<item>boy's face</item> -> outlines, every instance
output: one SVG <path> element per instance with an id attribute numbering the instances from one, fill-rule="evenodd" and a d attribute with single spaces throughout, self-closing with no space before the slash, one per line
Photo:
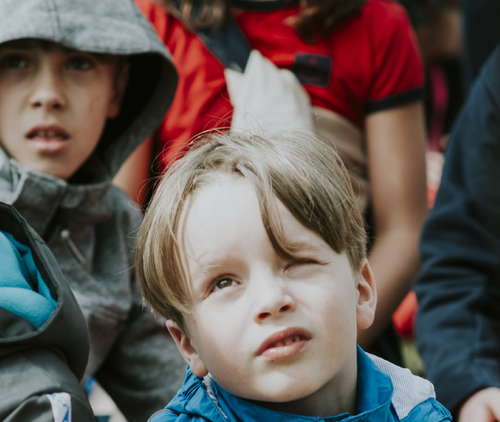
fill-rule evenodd
<path id="1" fill-rule="evenodd" d="M 97 56 L 68 49 L 53 43 L 43 43 L 31 40 L 20 40 L 0 45 L 0 144 L 10 156 L 28 168 L 66 179 L 70 177 L 89 157 L 99 141 L 106 119 L 114 117 L 118 114 L 120 101 L 126 80 L 117 80 L 116 64 L 103 62 Z"/>
<path id="2" fill-rule="evenodd" d="M 371 271 L 366 261 L 360 275 L 354 275 L 346 255 L 335 253 L 322 238 L 300 224 L 282 204 L 278 202 L 278 213 L 286 242 L 295 249 L 300 260 L 289 263 L 276 254 L 264 229 L 256 194 L 250 183 L 229 177 L 196 191 L 181 219 L 181 246 L 193 296 L 192 313 L 185 315 L 186 334 L 170 320 L 168 326 L 181 351 L 196 376 L 205 376 L 208 371 L 223 388 L 236 395 L 251 400 L 269 402 L 288 402 L 305 398 L 314 402 L 314 393 L 334 392 L 340 396 L 353 393 L 356 383 L 356 328 L 366 328 L 371 324 L 376 299 Z"/>

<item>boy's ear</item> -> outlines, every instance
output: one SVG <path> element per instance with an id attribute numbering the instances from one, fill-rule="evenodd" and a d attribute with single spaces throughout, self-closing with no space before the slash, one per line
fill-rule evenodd
<path id="1" fill-rule="evenodd" d="M 357 318 L 357 329 L 367 329 L 372 325 L 374 318 L 377 300 L 377 295 L 374 275 L 366 257 L 358 277 L 357 291 L 358 289 L 357 308 L 356 312 Z"/>
<path id="2" fill-rule="evenodd" d="M 130 64 L 128 63 L 122 64 L 118 62 L 114 65 L 120 67 L 115 70 L 114 92 L 108 107 L 107 118 L 115 118 L 119 114 L 122 101 L 124 96 L 128 81 L 129 77 Z"/>
<path id="3" fill-rule="evenodd" d="M 201 358 L 193 346 L 189 337 L 179 328 L 178 324 L 171 320 L 167 320 L 167 327 L 184 359 L 191 369 L 192 373 L 196 376 L 201 378 L 207 375 L 209 371 L 208 371 Z"/>

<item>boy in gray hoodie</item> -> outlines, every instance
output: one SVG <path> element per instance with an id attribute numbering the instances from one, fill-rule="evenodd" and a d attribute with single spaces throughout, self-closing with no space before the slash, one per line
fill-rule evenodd
<path id="1" fill-rule="evenodd" d="M 136 286 L 131 253 L 135 243 L 133 234 L 140 224 L 141 215 L 125 194 L 111 184 L 112 179 L 126 159 L 160 122 L 172 101 L 177 81 L 177 76 L 169 55 L 131 0 L 0 0 L 0 201 L 11 204 L 46 242 L 55 257 L 85 316 L 90 338 L 90 355 L 83 382 L 93 375 L 110 395 L 130 422 L 144 420 L 174 395 L 181 383 L 185 366 L 167 332 L 143 305 Z"/>

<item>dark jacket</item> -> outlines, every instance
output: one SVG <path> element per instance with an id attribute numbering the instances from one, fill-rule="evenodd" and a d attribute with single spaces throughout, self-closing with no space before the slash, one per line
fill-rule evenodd
<path id="1" fill-rule="evenodd" d="M 492 386 L 500 387 L 500 46 L 484 67 L 454 128 L 447 149 L 441 184 L 434 208 L 425 226 L 421 242 L 422 271 L 415 288 L 420 308 L 417 319 L 417 339 L 420 352 L 425 362 L 429 379 L 434 383 L 438 399 L 452 411 L 477 390 Z"/>
<path id="2" fill-rule="evenodd" d="M 149 309 L 144 306 L 136 285 L 133 267 L 134 234 L 141 221 L 141 214 L 125 193 L 112 185 L 112 179 L 128 157 L 161 122 L 173 98 L 177 82 L 177 75 L 168 52 L 132 0 L 0 0 L 0 43 L 25 38 L 49 40 L 74 49 L 90 52 L 127 56 L 130 64 L 129 80 L 119 115 L 107 122 L 98 144 L 88 159 L 69 180 L 65 180 L 29 169 L 11 158 L 0 147 L 0 201 L 12 204 L 45 241 L 54 255 L 86 318 L 90 341 L 89 361 L 84 377 L 94 376 L 109 394 L 130 422 L 142 422 L 174 395 L 182 382 L 185 364 L 163 323 L 154 319 Z"/>
<path id="3" fill-rule="evenodd" d="M 311 422 L 315 421 L 336 422 L 394 422 L 398 421 L 411 422 L 429 422 L 452 421 L 449 412 L 435 400 L 433 386 L 426 380 L 415 376 L 407 369 L 401 368 L 373 355 L 368 355 L 358 348 L 357 358 L 358 372 L 357 415 L 351 416 L 347 413 L 331 417 L 322 418 L 297 415 L 274 411 L 256 405 L 246 400 L 237 397 L 224 390 L 209 376 L 202 379 L 193 375 L 189 368 L 182 388 L 166 408 L 153 416 L 149 422 L 209 422 Z"/>
<path id="4" fill-rule="evenodd" d="M 69 411 L 74 422 L 89 422 L 94 420 L 88 400 L 79 382 L 84 373 L 88 358 L 89 344 L 85 320 L 79 307 L 51 252 L 39 236 L 11 206 L 0 203 L 0 248 L 2 268 L 0 272 L 0 420 L 8 422 L 37 421 L 41 422 L 58 420 L 54 414 Z"/>

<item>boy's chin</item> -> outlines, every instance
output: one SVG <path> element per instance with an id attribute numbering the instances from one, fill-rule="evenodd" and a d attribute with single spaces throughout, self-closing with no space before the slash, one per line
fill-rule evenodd
<path id="1" fill-rule="evenodd" d="M 292 395 L 290 392 L 284 392 L 281 394 L 276 394 L 268 395 L 264 398 L 254 399 L 246 399 L 249 401 L 260 406 L 264 407 L 268 407 L 272 405 L 279 407 L 279 405 L 287 405 L 299 401 L 308 397 L 314 393 L 314 391 L 303 391 L 303 390 Z"/>
<path id="2" fill-rule="evenodd" d="M 262 407 L 280 407 L 280 405 L 288 404 L 305 399 L 311 396 L 321 388 L 321 386 L 314 383 L 305 383 L 297 379 L 295 380 L 289 380 L 289 383 L 280 383 L 280 385 L 274 385 L 268 384 L 268 388 L 256 388 L 254 392 L 249 392 L 241 394 L 237 391 L 232 394 L 236 395 Z"/>
<path id="3" fill-rule="evenodd" d="M 72 165 L 68 165 L 67 161 L 63 162 L 65 160 L 53 160 L 27 161 L 19 161 L 21 165 L 33 171 L 57 178 L 61 179 L 66 180 L 70 179 L 78 170 L 81 167 L 82 163 L 76 163 Z"/>
<path id="4" fill-rule="evenodd" d="M 307 416 L 315 416 L 307 411 L 308 407 L 306 403 L 313 397 L 317 390 L 312 390 L 298 388 L 298 391 L 284 391 L 280 394 L 269 394 L 263 399 L 245 399 L 248 401 L 258 406 L 279 412 L 297 414 L 301 414 Z"/>
<path id="5" fill-rule="evenodd" d="M 30 170 L 34 170 L 40 173 L 53 177 L 65 180 L 69 179 L 74 173 L 74 171 L 69 170 L 64 168 L 60 169 L 52 167 L 53 168 L 49 168 L 46 166 L 34 166 L 26 165 L 24 166 L 30 169 Z"/>

